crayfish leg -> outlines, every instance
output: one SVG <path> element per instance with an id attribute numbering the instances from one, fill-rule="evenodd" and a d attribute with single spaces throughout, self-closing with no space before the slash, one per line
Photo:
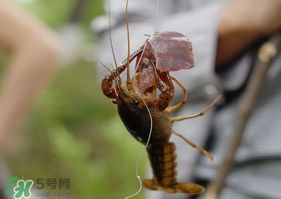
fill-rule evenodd
<path id="1" fill-rule="evenodd" d="M 209 104 L 201 111 L 198 113 L 192 115 L 186 116 L 182 116 L 172 117 L 170 118 L 172 122 L 182 121 L 185 120 L 199 117 L 204 115 L 213 107 L 221 100 L 222 100 L 223 96 L 221 95 L 220 95 L 217 97 Z"/>
<path id="2" fill-rule="evenodd" d="M 142 181 L 145 188 L 152 190 L 157 190 L 169 193 L 183 193 L 192 195 L 196 195 L 201 193 L 205 191 L 205 188 L 202 186 L 197 184 L 189 183 L 176 183 L 175 185 L 171 186 L 164 187 L 159 185 L 154 179 L 146 179 Z"/>
<path id="3" fill-rule="evenodd" d="M 183 107 L 187 101 L 188 97 L 188 93 L 182 84 L 175 78 L 171 76 L 170 77 L 178 86 L 182 92 L 183 94 L 183 96 L 181 100 L 178 104 L 171 106 L 167 107 L 165 110 L 170 113 L 177 111 Z"/>

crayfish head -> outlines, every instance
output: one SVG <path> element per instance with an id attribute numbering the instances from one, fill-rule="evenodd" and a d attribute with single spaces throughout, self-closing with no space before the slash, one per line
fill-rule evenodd
<path id="1" fill-rule="evenodd" d="M 145 100 L 136 94 L 123 90 L 123 92 L 120 92 L 117 98 L 118 113 L 123 123 L 126 128 L 131 134 L 134 137 L 139 141 L 145 144 L 148 138 L 151 121 L 149 113 L 148 106 L 150 106 Z"/>
<path id="2" fill-rule="evenodd" d="M 118 109 L 126 109 L 130 112 L 136 112 L 140 109 L 141 109 L 142 100 L 140 96 L 130 89 L 129 90 L 125 84 L 124 84 L 117 90 L 118 95 L 116 99 L 116 103 L 118 107 Z"/>

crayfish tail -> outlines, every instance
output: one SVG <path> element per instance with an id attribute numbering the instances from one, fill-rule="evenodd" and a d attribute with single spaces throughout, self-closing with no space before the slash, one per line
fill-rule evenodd
<path id="1" fill-rule="evenodd" d="M 166 187 L 170 187 L 175 185 L 177 181 L 176 178 L 176 173 L 177 175 L 176 168 L 177 164 L 176 163 L 176 147 L 174 143 L 172 142 L 165 142 L 167 143 L 156 144 L 152 144 L 148 146 L 147 150 L 149 157 L 155 181 L 161 186 Z"/>
<path id="2" fill-rule="evenodd" d="M 204 192 L 205 190 L 206 189 L 202 186 L 197 184 L 189 183 L 177 183 L 173 186 L 169 187 L 164 187 L 158 184 L 158 182 L 154 179 L 146 179 L 142 181 L 144 187 L 151 190 L 158 191 L 156 190 L 161 191 L 169 193 L 183 193 L 191 195 L 196 195 Z"/>
<path id="3" fill-rule="evenodd" d="M 206 189 L 202 186 L 197 184 L 189 183 L 181 183 L 183 182 L 179 183 L 175 186 L 176 192 L 185 193 L 192 195 L 196 195 L 204 192 L 205 190 Z"/>
<path id="4" fill-rule="evenodd" d="M 172 142 L 168 142 L 164 143 L 158 144 L 153 144 L 149 145 L 147 149 L 150 161 L 154 176 L 153 179 L 147 179 L 143 180 L 143 184 L 147 189 L 154 190 L 160 190 L 165 192 L 174 193 L 184 193 L 194 195 L 202 193 L 206 189 L 202 186 L 197 184 L 177 182 L 176 175 L 177 175 L 176 168 L 177 164 L 176 163 L 176 145 Z"/>

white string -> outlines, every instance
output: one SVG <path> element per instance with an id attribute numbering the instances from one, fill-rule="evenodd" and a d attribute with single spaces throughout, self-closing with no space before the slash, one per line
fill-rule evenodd
<path id="1" fill-rule="evenodd" d="M 134 197 L 138 195 L 139 195 L 143 188 L 142 179 L 141 181 L 141 176 L 139 174 L 139 164 L 142 154 L 141 152 L 140 152 L 137 159 L 135 168 L 136 176 L 137 179 L 139 183 L 139 188 L 136 192 L 131 195 L 124 198 L 125 199 L 129 199 Z M 145 106 L 148 112 L 150 120 L 150 127 L 148 139 L 146 143 L 145 148 L 147 148 L 149 144 L 151 138 L 152 132 L 153 122 L 151 113 L 148 106 L 147 105 L 143 99 L 141 99 Z M 159 0 L 157 0 L 157 4 L 156 23 L 156 27 L 158 23 L 158 21 L 157 23 L 159 16 Z M 145 45 L 142 53 L 138 63 L 137 64 L 137 68 L 142 57 L 146 47 L 146 45 Z M 156 29 L 157 30 L 158 30 L 157 26 Z M 136 67 L 135 72 L 137 69 Z"/>
<path id="2" fill-rule="evenodd" d="M 156 33 L 159 29 L 159 21 L 160 17 L 159 10 L 160 4 L 160 0 L 156 0 L 156 10 L 155 25 L 155 31 Z M 139 66 L 139 64 L 144 53 L 147 45 L 147 42 L 145 42 L 145 45 L 144 45 L 142 53 L 138 62 L 136 66 L 138 66 L 135 68 L 135 72 L 136 72 Z M 149 36 L 150 38 L 150 35 Z"/>
<path id="3" fill-rule="evenodd" d="M 142 183 L 141 179 L 139 175 L 137 175 L 137 178 L 139 182 L 139 188 L 137 192 L 123 199 L 129 199 L 134 197 L 140 194 L 141 191 L 143 187 L 142 188 Z"/>
<path id="4" fill-rule="evenodd" d="M 142 100 L 144 104 L 145 105 L 147 110 L 149 114 L 150 120 L 150 127 L 149 136 L 147 142 L 145 146 L 145 148 L 147 148 L 150 140 L 151 138 L 152 132 L 153 122 L 151 113 L 147 105 L 144 100 Z"/>
<path id="5" fill-rule="evenodd" d="M 141 179 L 141 175 L 140 177 L 138 170 L 139 172 L 139 162 L 141 158 L 142 153 L 140 152 L 138 156 L 138 158 L 136 162 L 136 176 L 139 183 L 139 189 L 133 194 L 123 199 L 129 199 L 134 197 L 138 195 L 139 195 L 143 188 L 142 182 Z M 148 139 L 146 143 L 145 148 L 147 148 L 149 144 L 151 138 L 152 132 L 153 122 L 151 113 L 147 105 L 143 99 L 141 99 L 145 106 L 148 112 L 150 119 L 150 127 Z"/>
<path id="6" fill-rule="evenodd" d="M 142 51 L 141 55 L 136 65 L 135 72 L 136 72 L 139 66 L 141 60 L 144 54 L 147 44 L 147 43 L 146 41 Z"/>

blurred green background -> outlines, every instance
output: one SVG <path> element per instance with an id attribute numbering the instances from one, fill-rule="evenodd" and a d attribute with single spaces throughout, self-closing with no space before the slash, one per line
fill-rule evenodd
<path id="1" fill-rule="evenodd" d="M 96 76 L 95 64 L 91 56 L 95 51 L 88 47 L 94 46 L 95 38 L 90 29 L 90 22 L 97 16 L 103 14 L 103 0 L 87 0 L 83 1 L 69 0 L 14 0 L 15 4 L 19 5 L 39 18 L 59 33 L 66 26 L 74 21 L 79 23 L 81 44 L 77 58 L 59 66 L 52 80 L 48 89 L 44 91 L 37 101 L 20 132 L 25 138 L 23 143 L 17 152 L 9 154 L 6 158 L 6 162 L 11 171 L 11 175 L 22 176 L 33 179 L 42 178 L 70 178 L 70 198 L 89 199 L 109 199 L 124 198 L 139 189 L 135 174 L 135 166 L 138 157 L 141 153 L 140 171 L 143 176 L 146 162 L 145 149 L 131 137 L 124 128 L 116 112 L 116 108 L 107 98 L 102 95 L 100 88 L 100 83 Z M 0 52 L 0 62 L 1 66 L 5 65 L 5 56 Z M 1 77 L 6 69 L 1 67 Z M 83 9 L 79 8 L 79 2 L 83 4 Z M 49 198 L 53 198 L 51 191 Z M 135 198 L 142 198 L 141 195 Z"/>

